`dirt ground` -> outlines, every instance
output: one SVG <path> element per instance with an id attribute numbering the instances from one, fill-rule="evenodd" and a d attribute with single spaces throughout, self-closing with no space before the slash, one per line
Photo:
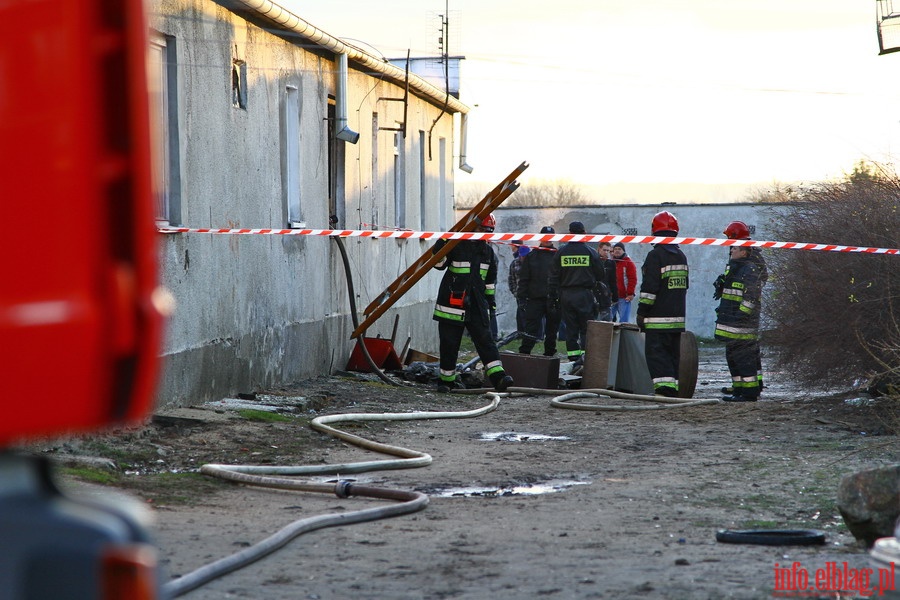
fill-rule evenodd
<path id="1" fill-rule="evenodd" d="M 305 533 L 262 560 L 183 596 L 194 599 L 250 598 L 254 599 L 631 598 L 702 599 L 775 597 L 776 568 L 803 568 L 811 580 L 831 562 L 852 569 L 879 568 L 843 525 L 836 506 L 836 489 L 843 474 L 898 462 L 900 442 L 890 431 L 890 413 L 881 402 L 866 405 L 863 393 L 809 394 L 792 384 L 784 373 L 767 372 L 763 401 L 752 404 L 719 404 L 651 411 L 582 411 L 551 407 L 549 395 L 504 396 L 495 410 L 474 418 L 347 423 L 341 428 L 365 438 L 430 454 L 433 464 L 422 468 L 361 473 L 343 477 L 367 485 L 428 493 L 430 501 L 425 510 L 397 517 Z M 252 488 L 195 474 L 202 463 L 297 465 L 356 462 L 387 458 L 310 429 L 309 419 L 322 414 L 471 410 L 490 403 L 484 395 L 437 395 L 431 386 L 392 387 L 365 376 L 324 378 L 257 395 L 250 403 L 278 405 L 286 421 L 269 422 L 243 419 L 235 409 L 217 405 L 163 412 L 145 429 L 44 447 L 45 452 L 62 460 L 80 454 L 115 459 L 121 471 L 112 482 L 147 504 L 167 577 L 175 578 L 255 543 L 297 519 L 390 504 L 384 501 Z M 758 527 L 819 529 L 827 534 L 826 545 L 779 547 L 716 542 L 716 530 Z M 728 377 L 721 347 L 701 345 L 696 398 L 717 398 Z M 791 593 L 779 597 L 850 598 L 865 594 Z M 67 481 L 84 493 L 83 475 L 68 470 Z M 335 476 L 316 476 L 306 480 L 333 481 Z"/>

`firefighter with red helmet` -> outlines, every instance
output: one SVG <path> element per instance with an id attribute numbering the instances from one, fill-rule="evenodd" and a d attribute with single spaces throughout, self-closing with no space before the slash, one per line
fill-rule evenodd
<path id="1" fill-rule="evenodd" d="M 767 277 L 766 264 L 758 249 L 747 246 L 731 246 L 729 250 L 729 261 L 724 274 L 716 280 L 714 297 L 720 301 L 717 311 L 715 338 L 726 343 L 726 359 L 731 377 L 731 386 L 723 389 L 723 402 L 750 402 L 758 400 L 762 387 L 761 357 L 759 343 L 759 329 L 762 287 Z M 726 226 L 723 234 L 729 239 L 750 240 L 750 229 L 743 221 L 733 221 Z"/>
<path id="2" fill-rule="evenodd" d="M 689 271 L 686 257 L 677 244 L 657 243 L 648 254 L 642 266 L 642 278 L 636 322 L 645 334 L 645 356 L 655 393 L 662 396 L 675 397 L 679 396 L 678 379 L 680 356 L 681 333 L 685 330 L 686 296 L 689 285 Z M 675 237 L 680 228 L 676 217 L 668 211 L 661 211 L 652 218 L 651 229 L 653 236 Z"/>
<path id="3" fill-rule="evenodd" d="M 486 240 L 464 240 L 457 243 L 433 268 L 445 271 L 439 288 L 433 317 L 438 323 L 440 354 L 438 392 L 448 392 L 466 387 L 458 378 L 456 370 L 458 354 L 464 331 L 468 331 L 484 367 L 484 371 L 493 387 L 498 391 L 505 391 L 514 381 L 505 373 L 500 358 L 499 351 L 490 328 L 490 314 L 495 305 L 495 290 L 498 266 L 497 257 Z M 492 214 L 487 214 L 476 229 L 482 232 L 493 232 L 496 222 Z M 447 243 L 442 238 L 434 246 L 431 252 L 436 253 Z"/>

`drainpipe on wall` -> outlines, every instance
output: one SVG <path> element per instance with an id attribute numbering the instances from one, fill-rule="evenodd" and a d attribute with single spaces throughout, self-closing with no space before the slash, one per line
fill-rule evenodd
<path id="1" fill-rule="evenodd" d="M 348 55 L 344 53 L 337 54 L 338 60 L 338 76 L 336 88 L 336 137 L 341 140 L 356 144 L 360 136 L 360 134 L 350 129 L 348 125 L 348 111 L 347 107 L 348 81 Z"/>
<path id="2" fill-rule="evenodd" d="M 339 55 L 345 54 L 364 67 L 376 73 L 381 73 L 399 85 L 407 85 L 424 97 L 440 102 L 446 102 L 446 90 L 440 90 L 419 76 L 407 76 L 404 70 L 373 56 L 354 46 L 318 28 L 271 0 L 231 0 L 231 2 L 241 5 L 257 16 L 274 23 L 281 27 L 305 37 L 314 43 Z M 470 108 L 453 97 L 449 97 L 449 109 L 461 114 L 463 118 L 461 129 L 461 148 L 459 168 L 465 172 L 471 172 L 472 168 L 465 161 L 465 140 L 467 128 L 465 118 Z"/>
<path id="3" fill-rule="evenodd" d="M 473 167 L 467 164 L 466 157 L 467 159 L 467 140 L 468 118 L 468 113 L 461 113 L 460 134 L 460 142 L 459 169 L 467 173 L 472 173 Z"/>

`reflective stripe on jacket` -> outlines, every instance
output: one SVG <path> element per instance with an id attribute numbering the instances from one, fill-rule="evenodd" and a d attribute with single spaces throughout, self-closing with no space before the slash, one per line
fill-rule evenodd
<path id="1" fill-rule="evenodd" d="M 642 267 L 642 279 L 637 314 L 642 317 L 645 330 L 680 332 L 685 330 L 686 296 L 689 285 L 689 270 L 686 257 L 676 244 L 657 244 L 648 254 Z"/>
<path id="2" fill-rule="evenodd" d="M 759 262 L 752 257 L 729 260 L 724 277 L 724 283 L 719 305 L 716 310 L 717 314 L 715 333 L 715 338 L 721 340 L 757 340 L 760 319 L 761 269 Z"/>
<path id="3" fill-rule="evenodd" d="M 440 284 L 432 319 L 462 323 L 477 317 L 487 322 L 489 318 L 489 308 L 494 305 L 498 264 L 496 256 L 488 243 L 480 240 L 471 241 L 467 240 L 458 243 L 434 268 L 441 270 L 446 270 Z M 436 245 L 434 251 L 441 246 Z"/>

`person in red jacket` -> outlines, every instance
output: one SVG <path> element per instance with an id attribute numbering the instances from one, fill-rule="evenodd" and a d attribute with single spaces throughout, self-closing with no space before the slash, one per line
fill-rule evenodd
<path id="1" fill-rule="evenodd" d="M 637 281 L 637 272 L 636 265 L 628 255 L 622 242 L 617 242 L 613 247 L 612 251 L 616 269 L 617 287 L 617 294 L 618 300 L 611 306 L 612 320 L 624 323 L 630 321 L 631 311 L 631 303 L 634 297 Z"/>

